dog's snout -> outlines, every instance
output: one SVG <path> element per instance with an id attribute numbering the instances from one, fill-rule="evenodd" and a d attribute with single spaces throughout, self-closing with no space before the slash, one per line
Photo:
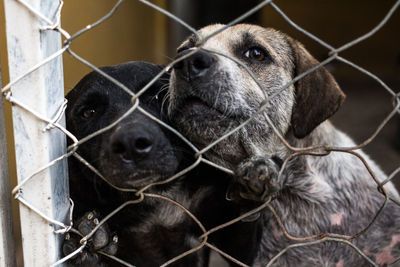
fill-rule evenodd
<path id="1" fill-rule="evenodd" d="M 133 149 L 136 154 L 146 154 L 150 152 L 152 148 L 152 140 L 147 136 L 142 136 L 144 137 L 140 137 L 134 140 L 134 144 Z"/>
<path id="2" fill-rule="evenodd" d="M 204 76 L 214 63 L 216 61 L 216 57 L 210 54 L 203 51 L 199 51 L 189 57 L 182 60 L 174 65 L 174 69 L 182 74 L 186 80 L 192 80 Z M 178 58 L 190 52 L 190 50 L 187 50 L 178 54 L 177 57 Z"/>
<path id="3" fill-rule="evenodd" d="M 148 132 L 141 129 L 134 129 L 126 130 L 117 130 L 111 137 L 110 147 L 113 154 L 120 156 L 124 160 L 130 161 L 133 160 L 139 160 L 145 157 L 149 156 L 153 148 L 155 141 L 154 139 Z"/>

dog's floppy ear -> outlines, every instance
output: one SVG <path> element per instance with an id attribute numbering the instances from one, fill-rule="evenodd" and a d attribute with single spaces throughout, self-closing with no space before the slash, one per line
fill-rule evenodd
<path id="1" fill-rule="evenodd" d="M 344 94 L 333 77 L 324 67 L 320 67 L 295 83 L 295 100 L 296 102 L 293 108 L 291 122 L 294 134 L 297 138 L 303 138 L 322 122 L 332 116 L 338 109 L 344 100 L 345 96 Z M 316 66 L 319 62 L 298 42 L 290 38 L 288 39 L 293 49 L 294 55 L 294 77 L 299 75 Z"/>

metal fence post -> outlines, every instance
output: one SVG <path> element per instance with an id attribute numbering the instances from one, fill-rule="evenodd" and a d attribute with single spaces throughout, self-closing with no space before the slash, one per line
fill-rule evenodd
<path id="1" fill-rule="evenodd" d="M 61 49 L 61 39 L 59 33 L 42 27 L 46 24 L 38 15 L 28 9 L 25 4 L 15 0 L 4 0 L 5 6 L 6 27 L 10 81 L 14 80 L 47 57 Z M 66 145 L 65 136 L 57 129 L 44 130 L 47 124 L 17 105 L 12 105 L 17 169 L 18 180 L 19 183 L 53 160 L 65 153 Z M 64 98 L 62 64 L 62 58 L 58 56 L 13 85 L 11 89 L 12 97 L 44 117 L 53 118 L 62 104 Z M 22 187 L 20 193 L 23 200 L 46 216 L 55 220 L 65 222 L 69 210 L 66 160 L 65 159 L 39 172 Z M 61 236 L 54 233 L 56 226 L 44 219 L 25 204 L 20 204 L 21 227 L 25 266 L 48 266 L 60 258 L 60 246 Z M 59 1 L 49 0 L 24 0 L 25 3 L 51 21 L 55 21 L 59 4 Z"/>
<path id="2" fill-rule="evenodd" d="M 0 266 L 15 266 L 15 252 L 13 236 L 12 225 L 11 202 L 11 198 L 8 166 L 7 143 L 5 129 L 4 111 L 3 100 L 4 99 L 0 98 Z M 0 68 L 0 84 L 2 84 L 1 75 L 1 65 Z"/>

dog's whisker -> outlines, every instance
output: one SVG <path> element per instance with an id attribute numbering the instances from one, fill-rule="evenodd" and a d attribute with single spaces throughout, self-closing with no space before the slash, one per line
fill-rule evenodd
<path id="1" fill-rule="evenodd" d="M 160 90 L 157 92 L 160 93 L 163 91 L 167 90 L 169 88 L 169 84 L 164 84 L 166 85 L 161 86 Z M 168 79 L 163 80 L 166 82 L 167 82 L 170 80 Z"/>
<path id="2" fill-rule="evenodd" d="M 161 107 L 161 112 L 165 111 L 164 110 L 164 107 L 166 103 L 167 103 L 169 98 L 170 98 L 170 94 L 168 91 L 163 98 L 162 100 Z M 162 114 L 164 115 L 163 112 Z"/>
<path id="3" fill-rule="evenodd" d="M 216 108 L 219 100 L 219 96 L 221 91 L 222 86 L 220 85 L 219 84 L 218 89 L 215 99 L 213 106 L 213 108 Z"/>

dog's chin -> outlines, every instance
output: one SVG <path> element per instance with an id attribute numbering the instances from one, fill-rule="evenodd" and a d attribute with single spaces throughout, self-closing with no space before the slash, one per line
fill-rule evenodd
<path id="1" fill-rule="evenodd" d="M 109 182 L 117 187 L 131 189 L 140 189 L 155 182 L 159 182 L 170 177 L 176 173 L 178 168 L 178 161 L 174 155 L 168 154 L 161 157 L 161 159 L 156 162 L 151 161 L 147 163 L 143 161 L 138 163 L 132 160 L 115 160 L 115 158 L 109 158 L 107 163 L 105 160 L 101 166 L 106 166 L 106 168 L 100 168 L 100 171 Z"/>
<path id="2" fill-rule="evenodd" d="M 107 176 L 106 176 L 110 183 L 120 188 L 129 189 L 134 189 L 138 190 L 150 184 L 163 180 L 164 176 L 164 175 L 158 173 L 148 172 L 146 173 L 134 173 L 136 174 L 128 173 L 120 173 L 119 175 Z"/>

